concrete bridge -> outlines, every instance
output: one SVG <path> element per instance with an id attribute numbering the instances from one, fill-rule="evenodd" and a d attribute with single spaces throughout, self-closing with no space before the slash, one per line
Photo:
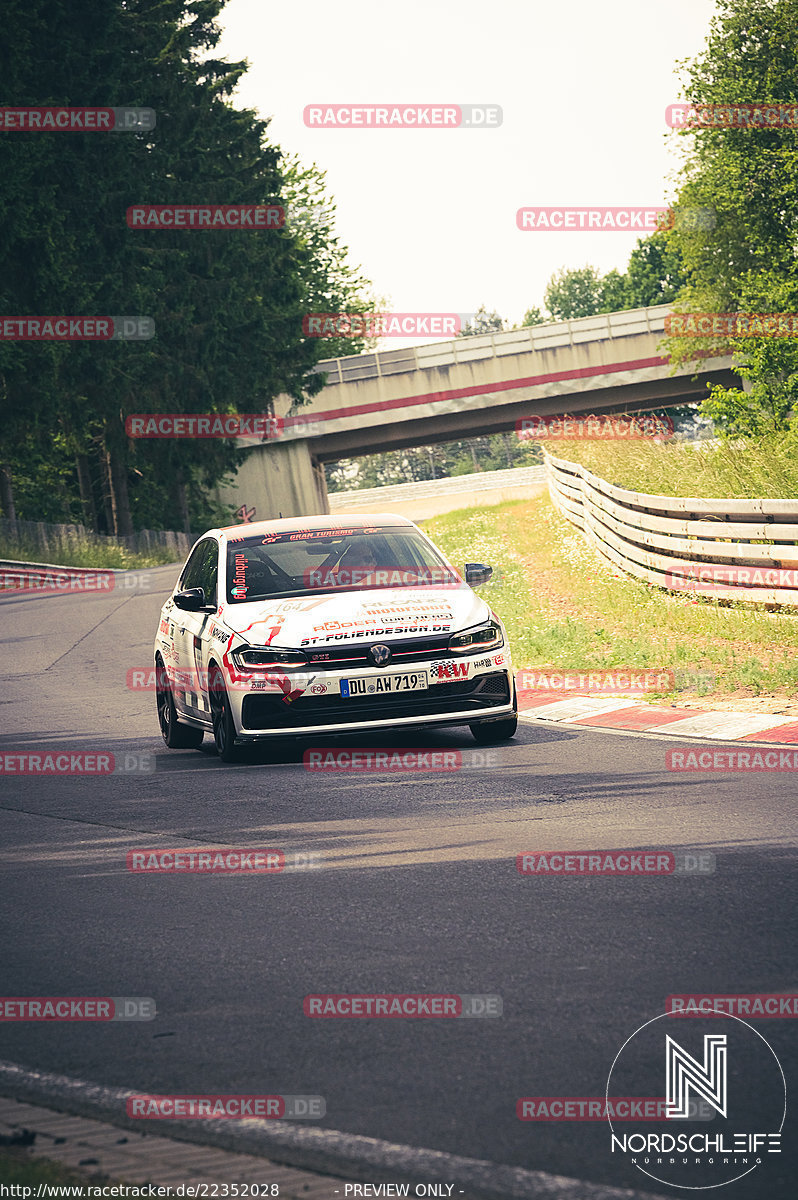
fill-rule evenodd
<path id="1" fill-rule="evenodd" d="M 672 370 L 665 341 L 664 318 L 671 310 L 670 304 L 522 328 L 506 332 L 325 360 L 316 367 L 327 375 L 327 384 L 311 403 L 296 411 L 287 397 L 278 397 L 274 409 L 286 421 L 281 438 L 265 443 L 241 438 L 239 445 L 252 447 L 225 499 L 255 510 L 256 519 L 329 511 L 322 463 L 387 450 L 514 430 L 520 418 L 563 414 L 637 412 L 700 400 L 706 396 L 708 382 L 739 387 L 739 377 L 732 372 L 732 357 L 714 357 Z"/>

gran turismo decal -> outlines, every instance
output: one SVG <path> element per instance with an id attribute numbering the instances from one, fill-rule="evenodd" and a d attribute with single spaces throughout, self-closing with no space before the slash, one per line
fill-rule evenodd
<path id="1" fill-rule="evenodd" d="M 313 540 L 323 538 L 331 538 L 336 539 L 363 534 L 371 534 L 381 532 L 376 528 L 340 528 L 338 529 L 327 529 L 296 532 L 286 532 L 264 536 L 261 540 L 261 544 L 271 544 L 275 543 Z"/>

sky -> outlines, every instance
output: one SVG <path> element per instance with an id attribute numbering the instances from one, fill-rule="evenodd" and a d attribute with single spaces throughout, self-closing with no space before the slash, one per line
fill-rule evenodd
<path id="1" fill-rule="evenodd" d="M 716 0 L 566 0 L 406 0 L 401 4 L 308 0 L 296 6 L 261 0 L 231 0 L 219 19 L 224 33 L 217 52 L 233 62 L 244 58 L 251 64 L 233 99 L 270 120 L 268 138 L 285 152 L 326 171 L 328 188 L 337 205 L 336 233 L 393 312 L 473 312 L 483 304 L 514 325 L 533 304 L 543 308 L 544 287 L 555 270 L 593 264 L 603 273 L 613 267 L 623 271 L 639 234 L 624 231 L 518 230 L 516 210 L 529 206 L 659 206 L 671 198 L 681 157 L 664 120 L 667 106 L 685 97 L 676 63 L 702 52 Z M 307 104 L 494 104 L 502 107 L 502 125 L 488 128 L 308 128 L 302 116 Z"/>

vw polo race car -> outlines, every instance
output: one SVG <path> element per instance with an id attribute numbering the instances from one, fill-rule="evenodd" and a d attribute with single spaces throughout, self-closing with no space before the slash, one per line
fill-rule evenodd
<path id="1" fill-rule="evenodd" d="M 172 594 L 163 606 L 154 647 L 158 719 L 164 741 L 169 748 L 199 748 L 206 733 L 212 733 L 222 761 L 233 761 L 239 745 L 268 739 L 467 724 L 479 743 L 511 739 L 517 728 L 516 694 L 509 647 L 502 622 L 473 588 L 490 580 L 492 568 L 468 563 L 463 578 L 418 527 L 402 516 L 384 514 L 281 519 L 210 530 L 193 547 Z"/>

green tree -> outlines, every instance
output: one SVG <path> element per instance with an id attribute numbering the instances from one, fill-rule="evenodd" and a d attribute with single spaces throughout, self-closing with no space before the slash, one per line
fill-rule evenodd
<path id="1" fill-rule="evenodd" d="M 600 277 L 598 270 L 594 266 L 587 265 L 573 269 L 563 267 L 550 278 L 544 293 L 544 301 L 554 320 L 563 320 L 594 315 L 599 311 L 601 294 Z"/>
<path id="2" fill-rule="evenodd" d="M 525 313 L 521 323 L 521 327 L 525 327 L 532 326 L 544 323 L 550 319 L 543 314 L 538 306 L 531 306 Z"/>
<path id="3" fill-rule="evenodd" d="M 718 126 L 674 133 L 684 150 L 674 228 L 667 240 L 680 251 L 690 283 L 679 297 L 681 310 L 703 312 L 798 312 L 798 277 L 795 264 L 798 223 L 798 148 L 794 131 L 788 128 L 726 128 Z M 798 57 L 795 34 L 798 23 L 798 0 L 720 0 L 703 52 L 696 59 L 682 64 L 686 77 L 685 93 L 692 104 L 726 105 L 795 103 L 798 98 Z M 751 390 L 714 388 L 703 410 L 728 434 L 759 433 L 764 428 L 784 428 L 798 407 L 798 346 L 794 338 L 762 339 L 695 338 L 670 338 L 669 347 L 674 363 L 689 362 L 702 354 L 735 351 L 738 363 L 736 368 Z M 679 213 L 711 212 L 712 222 L 678 221 Z"/>
<path id="4" fill-rule="evenodd" d="M 639 240 L 631 253 L 625 274 L 613 269 L 603 275 L 592 265 L 574 269 L 563 268 L 552 275 L 546 287 L 545 301 L 551 315 L 545 317 L 535 305 L 526 312 L 521 326 L 535 325 L 548 320 L 561 320 L 672 302 L 686 285 L 687 279 L 679 249 L 664 233 L 657 232 Z"/>
<path id="5" fill-rule="evenodd" d="M 606 275 L 599 277 L 596 314 L 616 311 L 635 306 L 628 304 L 627 285 L 627 278 L 615 269 L 611 269 Z"/>
<path id="6" fill-rule="evenodd" d="M 624 281 L 625 303 L 619 307 L 634 308 L 673 302 L 687 283 L 687 277 L 678 247 L 664 232 L 657 232 L 639 240 L 630 257 Z"/>
<path id="7" fill-rule="evenodd" d="M 5 512 L 14 510 L 14 480 L 22 483 L 20 515 L 83 516 L 108 532 L 125 534 L 138 524 L 190 526 L 211 512 L 207 490 L 233 470 L 240 458 L 230 440 L 132 441 L 125 435 L 124 417 L 135 412 L 268 412 L 281 392 L 301 405 L 324 385 L 314 366 L 330 347 L 303 334 L 302 317 L 321 298 L 348 307 L 362 299 L 365 281 L 345 266 L 345 252 L 322 232 L 131 230 L 125 224 L 125 209 L 140 203 L 282 203 L 311 185 L 318 199 L 321 180 L 303 181 L 295 163 L 284 175 L 280 151 L 267 140 L 267 122 L 233 106 L 230 97 L 246 66 L 214 58 L 224 0 L 85 0 L 80 7 L 63 0 L 8 0 L 4 13 L 5 45 L 14 48 L 1 73 L 4 105 L 134 105 L 157 110 L 157 128 L 145 133 L 22 133 L 0 141 L 0 302 L 5 313 L 145 315 L 155 319 L 156 337 L 147 343 L 0 343 L 0 403 L 3 409 L 0 497 Z M 345 348 L 356 351 L 364 344 L 352 339 Z"/>
<path id="8" fill-rule="evenodd" d="M 456 336 L 461 337 L 477 336 L 497 332 L 502 332 L 504 328 L 504 321 L 496 310 L 488 311 L 483 303 L 474 314 L 472 318 L 461 330 Z"/>
<path id="9" fill-rule="evenodd" d="M 286 223 L 283 236 L 294 240 L 307 252 L 299 265 L 303 286 L 303 303 L 307 312 L 375 314 L 388 308 L 387 298 L 375 296 L 370 282 L 361 273 L 361 268 L 350 265 L 348 248 L 343 246 L 335 233 L 336 205 L 327 192 L 326 173 L 313 164 L 303 167 L 297 155 L 283 156 L 281 167 L 283 176 L 281 196 L 286 210 Z M 326 359 L 358 353 L 365 348 L 374 349 L 379 338 L 323 338 L 319 357 Z"/>

